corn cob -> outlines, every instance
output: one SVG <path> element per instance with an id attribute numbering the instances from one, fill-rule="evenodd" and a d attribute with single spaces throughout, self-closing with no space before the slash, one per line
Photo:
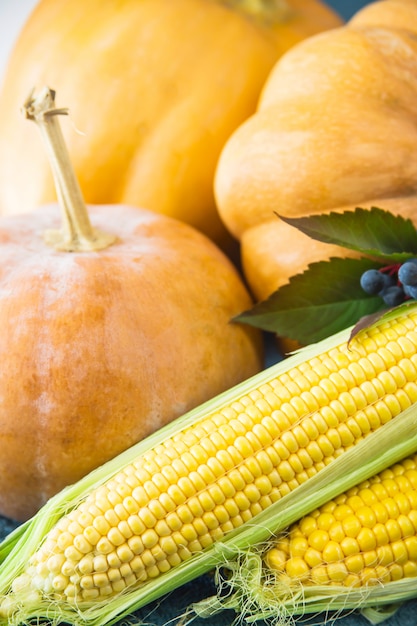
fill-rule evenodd
<path id="1" fill-rule="evenodd" d="M 373 444 L 375 437 L 387 431 L 386 452 L 392 451 L 392 432 L 400 432 L 401 419 L 393 419 L 408 410 L 412 411 L 417 398 L 417 307 L 412 305 L 384 318 L 349 342 L 349 330 L 304 350 L 199 407 L 137 445 L 54 498 L 30 522 L 10 536 L 0 548 L 0 624 L 18 624 L 26 620 L 47 618 L 54 624 L 65 622 L 94 625 L 108 624 L 229 558 L 238 551 L 264 539 L 345 488 L 349 473 L 341 461 L 353 457 L 354 465 L 363 467 L 366 456 L 383 462 L 383 441 Z M 404 445 L 416 445 L 410 431 Z"/>
<path id="2" fill-rule="evenodd" d="M 417 595 L 414 584 L 417 580 L 417 454 L 414 453 L 337 496 L 302 518 L 281 533 L 263 550 L 261 546 L 245 554 L 239 569 L 235 569 L 229 586 L 240 594 L 239 601 L 235 600 L 234 608 L 244 612 L 248 622 L 269 618 L 281 625 L 295 615 L 342 609 L 362 608 L 362 612 L 373 624 L 382 621 L 393 612 L 392 603 Z M 386 614 L 380 606 L 376 609 L 371 608 L 382 604 L 390 604 Z"/>
<path id="3" fill-rule="evenodd" d="M 292 526 L 263 557 L 269 568 L 277 572 L 277 586 L 297 586 L 300 582 L 304 585 L 343 585 L 349 587 L 359 587 L 363 585 L 377 585 L 400 579 L 417 577 L 417 455 L 413 455 L 330 501 Z"/>

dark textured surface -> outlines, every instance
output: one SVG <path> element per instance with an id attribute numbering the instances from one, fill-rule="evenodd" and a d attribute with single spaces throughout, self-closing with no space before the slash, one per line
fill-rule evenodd
<path id="1" fill-rule="evenodd" d="M 129 622 L 131 624 L 144 622 L 147 626 L 180 626 L 181 617 L 191 604 L 214 593 L 214 587 L 211 575 L 207 575 L 182 587 L 166 597 L 155 603 L 149 605 L 135 614 Z M 383 622 L 383 626 L 417 626 L 417 601 L 411 601 L 403 605 L 394 616 Z M 192 622 L 193 626 L 231 626 L 237 616 L 232 611 L 226 611 L 209 619 L 197 618 Z M 343 18 L 348 19 L 359 9 L 369 3 L 359 0 L 334 0 L 328 3 L 336 9 Z M 337 626 L 369 626 L 369 622 L 359 615 L 355 613 L 337 618 Z M 4 538 L 17 524 L 0 516 L 0 539 Z M 327 615 L 319 615 L 309 622 L 319 626 L 334 623 L 333 619 Z M 299 623 L 305 625 L 307 621 L 299 619 Z M 417 596 L 417 583 L 410 582 L 416 589 Z M 257 622 L 256 626 L 263 626 L 264 622 Z"/>
<path id="2" fill-rule="evenodd" d="M 339 14 L 343 18 L 347 20 L 351 17 L 360 9 L 364 6 L 371 3 L 363 0 L 333 0 L 327 2 L 327 5 L 333 7 Z"/>

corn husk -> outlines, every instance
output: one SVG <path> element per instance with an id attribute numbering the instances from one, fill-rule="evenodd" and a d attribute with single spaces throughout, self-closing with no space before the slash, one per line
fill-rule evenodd
<path id="1" fill-rule="evenodd" d="M 11 583 L 23 571 L 31 555 L 38 549 L 48 532 L 62 516 L 74 508 L 94 489 L 113 477 L 119 470 L 150 449 L 221 408 L 224 404 L 237 399 L 282 372 L 332 347 L 349 341 L 352 333 L 350 328 L 317 344 L 308 347 L 195 409 L 126 451 L 55 496 L 29 521 L 10 534 L 0 546 L 0 607 L 0 626 L 47 622 L 54 625 L 64 623 L 76 626 L 101 626 L 114 624 L 131 613 L 209 571 L 226 565 L 230 570 L 243 563 L 239 576 L 250 576 L 259 582 L 261 573 L 254 564 L 261 545 L 273 535 L 335 496 L 386 467 L 417 450 L 417 405 L 409 408 L 339 457 L 307 481 L 254 518 L 251 522 L 227 534 L 222 542 L 218 542 L 157 578 L 122 592 L 118 596 L 79 607 L 46 597 L 33 603 L 30 598 L 10 593 Z M 219 596 L 194 609 L 202 615 L 210 614 L 225 607 L 226 603 Z M 229 599 L 238 610 L 248 601 L 243 599 L 240 582 Z M 315 600 L 314 611 L 322 610 L 333 597 L 328 591 Z M 371 599 L 375 605 L 393 600 L 384 591 Z M 351 349 L 360 350 L 360 335 L 351 340 Z M 269 611 L 262 606 L 253 615 L 267 616 Z M 402 591 L 401 600 L 414 595 L 413 590 Z M 289 607 L 288 615 L 294 610 Z"/>
<path id="2" fill-rule="evenodd" d="M 262 541 L 241 550 L 228 562 L 217 568 L 216 579 L 218 594 L 193 605 L 192 610 L 201 617 L 210 617 L 225 609 L 233 609 L 249 624 L 265 619 L 273 626 L 288 626 L 294 623 L 293 617 L 324 613 L 338 615 L 347 611 L 358 610 L 373 624 L 379 624 L 395 613 L 404 601 L 417 597 L 417 580 L 409 578 L 361 588 L 331 585 L 304 585 L 300 583 L 287 588 L 277 583 L 276 574 L 266 566 L 263 556 L 274 542 Z M 332 485 L 322 484 L 326 477 L 324 471 L 309 481 L 304 494 L 303 485 L 297 490 L 297 498 L 310 498 L 313 485 L 324 495 L 339 490 L 334 487 L 346 483 L 345 491 L 416 452 L 417 407 L 414 405 L 402 413 L 399 420 L 394 420 L 346 453 L 332 464 Z M 289 510 L 278 514 L 277 534 L 293 523 L 292 519 L 303 508 L 300 501 L 295 501 L 289 494 L 287 502 Z M 267 516 L 273 512 L 271 507 Z M 288 525 L 283 521 L 288 518 Z"/>

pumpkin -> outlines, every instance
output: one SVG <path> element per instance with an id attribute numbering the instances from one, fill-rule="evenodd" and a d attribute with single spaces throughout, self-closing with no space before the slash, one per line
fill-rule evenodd
<path id="1" fill-rule="evenodd" d="M 18 111 L 30 88 L 51 84 L 71 111 L 72 123 L 65 128 L 65 137 L 86 203 L 123 203 L 146 208 L 184 221 L 199 229 L 227 250 L 232 240 L 218 216 L 213 195 L 213 177 L 220 150 L 232 131 L 254 111 L 261 88 L 274 63 L 281 54 L 301 39 L 313 33 L 340 25 L 341 19 L 320 0 L 120 0 L 116 0 L 41 0 L 20 34 L 10 59 L 0 97 L 0 213 L 15 214 L 55 200 L 55 192 L 47 161 L 39 156 L 36 138 L 21 122 Z"/>
<path id="2" fill-rule="evenodd" d="M 219 213 L 229 230 L 241 243 L 242 263 L 247 280 L 257 299 L 263 299 L 288 281 L 291 276 L 306 269 L 309 263 L 335 256 L 346 256 L 346 251 L 336 246 L 313 241 L 299 231 L 279 220 L 276 213 L 291 217 L 376 206 L 417 220 L 417 162 L 415 156 L 417 141 L 417 3 L 413 0 L 381 0 L 363 8 L 346 25 L 308 38 L 292 48 L 275 65 L 264 86 L 257 111 L 232 134 L 221 152 L 215 178 L 215 193 Z"/>
<path id="3" fill-rule="evenodd" d="M 1 217 L 0 226 L 0 398 L 0 513 L 20 521 L 32 515 L 50 496 L 186 411 L 259 371 L 263 366 L 261 335 L 229 320 L 252 301 L 234 265 L 212 241 L 192 227 L 177 220 L 129 205 L 95 205 L 86 210 L 69 163 L 54 149 L 53 169 L 65 217 L 64 228 L 60 229 L 59 207 L 54 203 L 27 214 Z M 34 111 L 44 133 L 57 122 L 52 95 L 44 95 L 26 108 Z"/>

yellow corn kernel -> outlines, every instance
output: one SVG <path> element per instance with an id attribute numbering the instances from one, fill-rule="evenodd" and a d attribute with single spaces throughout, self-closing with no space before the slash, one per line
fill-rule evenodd
<path id="1" fill-rule="evenodd" d="M 308 548 L 305 552 L 303 557 L 305 562 L 309 565 L 310 568 L 313 568 L 323 564 L 323 557 L 321 552 L 312 548 Z"/>
<path id="2" fill-rule="evenodd" d="M 309 547 L 308 541 L 305 537 L 301 536 L 297 536 L 292 539 L 290 548 L 292 557 L 304 557 L 305 553 Z"/>
<path id="3" fill-rule="evenodd" d="M 286 562 L 287 562 L 288 556 L 286 552 L 277 548 L 272 548 L 268 553 L 266 557 L 266 562 L 268 566 L 271 570 L 284 571 Z"/>
<path id="4" fill-rule="evenodd" d="M 409 560 L 417 562 L 417 535 L 412 535 L 414 536 L 408 537 L 404 540 L 404 543 L 406 547 L 408 552 L 408 556 Z"/>
<path id="5" fill-rule="evenodd" d="M 362 528 L 359 518 L 355 515 L 349 513 L 341 522 L 344 532 L 347 537 L 356 538 Z"/>
<path id="6" fill-rule="evenodd" d="M 362 571 L 361 571 L 359 575 L 361 579 L 361 582 L 362 586 L 371 585 L 375 585 L 379 583 L 378 574 L 376 569 L 372 567 L 364 567 Z"/>
<path id="7" fill-rule="evenodd" d="M 344 584 L 345 581 L 349 574 L 349 572 L 344 562 L 332 562 L 327 565 L 327 573 L 330 581 L 335 582 L 339 584 Z"/>
<path id="8" fill-rule="evenodd" d="M 408 553 L 406 545 L 402 540 L 398 541 L 391 542 L 391 547 L 393 552 L 394 558 L 396 563 L 403 565 L 404 563 L 408 561 Z"/>
<path id="9" fill-rule="evenodd" d="M 312 584 L 321 585 L 327 585 L 330 581 L 326 565 L 320 565 L 312 568 L 311 573 L 311 580 Z M 304 584 L 307 582 L 304 578 Z"/>
<path id="10" fill-rule="evenodd" d="M 300 521 L 299 527 L 299 531 L 308 538 L 313 531 L 317 530 L 317 523 L 316 519 L 312 516 L 308 515 Z"/>
<path id="11" fill-rule="evenodd" d="M 386 545 L 389 543 L 390 539 L 387 530 L 386 526 L 382 523 L 378 522 L 374 525 L 373 530 L 377 545 L 377 546 L 381 546 Z"/>
<path id="12" fill-rule="evenodd" d="M 403 565 L 403 574 L 405 578 L 413 578 L 417 577 L 417 563 L 413 560 L 412 560 L 405 562 Z"/>
<path id="13" fill-rule="evenodd" d="M 340 543 L 341 548 L 344 555 L 345 556 L 350 556 L 355 554 L 359 552 L 360 550 L 359 545 L 355 538 L 350 537 L 346 536 L 348 537 L 344 537 Z"/>
<path id="14" fill-rule="evenodd" d="M 390 539 L 390 542 L 398 541 L 401 537 L 401 529 L 396 519 L 388 519 L 386 523 L 386 529 Z"/>
<path id="15" fill-rule="evenodd" d="M 417 400 L 416 313 L 411 313 L 398 321 L 393 319 L 364 333 L 360 340 L 334 347 L 308 361 L 271 372 L 270 379 L 257 385 L 255 380 L 248 392 L 238 391 L 215 410 L 210 411 L 143 454 L 94 491 L 53 528 L 27 567 L 36 569 L 36 592 L 68 595 L 73 603 L 119 593 L 129 585 L 143 583 L 222 539 L 225 533 L 244 524 L 330 464 L 348 448 L 393 418 L 404 408 Z M 303 536 L 291 533 L 286 577 L 294 571 L 303 582 L 311 575 L 311 580 L 356 585 L 358 579 L 374 580 L 389 575 L 395 577 L 394 561 L 388 562 L 388 550 L 404 564 L 402 571 L 411 571 L 417 545 L 412 541 L 417 528 L 417 498 L 409 495 L 408 484 L 417 489 L 417 467 L 410 462 L 402 473 L 399 466 L 377 482 L 369 481 L 344 499 L 340 498 L 299 524 Z M 276 561 L 281 562 L 284 551 L 277 547 Z M 359 561 L 366 570 L 364 575 L 358 568 Z"/>
<path id="16" fill-rule="evenodd" d="M 326 512 L 322 512 L 317 518 L 317 527 L 322 530 L 329 531 L 332 525 L 333 523 L 334 525 L 335 520 L 334 516 L 330 513 Z"/>
<path id="17" fill-rule="evenodd" d="M 291 557 L 287 562 L 285 568 L 286 573 L 288 576 L 296 581 L 301 581 L 308 577 L 309 573 L 309 568 L 306 562 L 302 558 L 298 557 Z"/>
<path id="18" fill-rule="evenodd" d="M 321 553 L 326 546 L 329 540 L 329 535 L 326 531 L 322 530 L 316 529 L 308 536 L 308 542 L 309 546 Z"/>
<path id="19" fill-rule="evenodd" d="M 376 541 L 375 536 L 371 528 L 363 527 L 356 538 L 360 547 L 361 551 L 374 550 L 376 547 Z"/>
<path id="20" fill-rule="evenodd" d="M 346 558 L 344 562 L 349 572 L 353 573 L 358 574 L 364 569 L 365 563 L 362 555 L 360 552 L 357 554 L 353 554 Z"/>
<path id="21" fill-rule="evenodd" d="M 374 585 L 400 579 L 404 577 L 417 577 L 417 510 L 410 507 L 410 493 L 417 492 L 417 481 L 413 486 L 407 475 L 417 470 L 417 454 L 375 476 L 329 502 L 291 526 L 283 544 L 279 537 L 277 545 L 281 545 L 279 571 L 275 573 L 279 581 L 281 571 L 285 571 L 287 577 L 300 566 L 297 575 L 304 585 L 339 584 L 350 586 Z M 268 551 L 264 556 L 265 564 L 269 565 Z M 286 579 L 285 584 L 292 584 Z"/>
<path id="22" fill-rule="evenodd" d="M 376 517 L 371 507 L 365 506 L 356 511 L 356 515 L 361 525 L 371 529 L 375 527 L 376 521 Z"/>
<path id="23" fill-rule="evenodd" d="M 402 579 L 404 575 L 404 571 L 402 566 L 396 563 L 393 563 L 388 566 L 388 570 L 390 575 L 390 579 L 391 581 L 400 580 Z"/>
<path id="24" fill-rule="evenodd" d="M 376 567 L 378 564 L 378 559 L 376 550 L 368 550 L 370 551 L 363 552 L 363 556 L 365 565 L 367 567 Z"/>

